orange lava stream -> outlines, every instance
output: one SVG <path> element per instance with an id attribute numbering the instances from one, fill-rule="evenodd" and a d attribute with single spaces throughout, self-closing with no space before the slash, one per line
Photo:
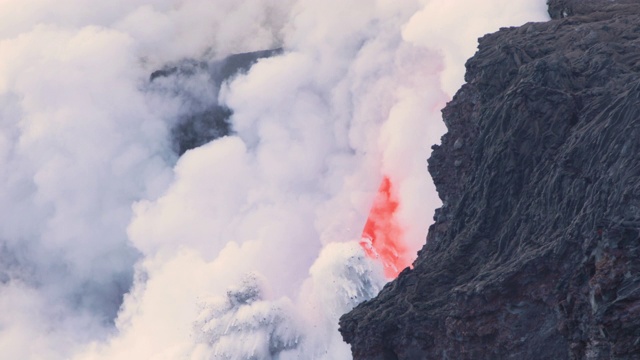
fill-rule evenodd
<path id="1" fill-rule="evenodd" d="M 385 176 L 381 184 L 371 209 L 363 231 L 360 243 L 366 254 L 371 258 L 381 261 L 384 267 L 385 276 L 391 279 L 396 278 L 405 267 L 410 266 L 411 262 L 407 255 L 407 247 L 404 243 L 403 235 L 403 231 L 397 222 L 394 215 L 399 205 L 399 203 L 392 190 L 392 185 L 390 179 Z"/>

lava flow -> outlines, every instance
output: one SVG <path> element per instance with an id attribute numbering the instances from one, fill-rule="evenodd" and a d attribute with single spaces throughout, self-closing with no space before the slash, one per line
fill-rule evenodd
<path id="1" fill-rule="evenodd" d="M 395 218 L 395 213 L 399 205 L 399 203 L 392 191 L 392 185 L 390 179 L 385 176 L 380 186 L 363 231 L 360 244 L 368 256 L 381 261 L 384 267 L 385 275 L 389 278 L 396 278 L 401 270 L 410 265 L 410 261 L 407 257 L 407 248 L 403 241 L 403 232 Z"/>

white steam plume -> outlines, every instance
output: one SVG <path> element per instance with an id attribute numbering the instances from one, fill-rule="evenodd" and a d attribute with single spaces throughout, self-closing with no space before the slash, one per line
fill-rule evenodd
<path id="1" fill-rule="evenodd" d="M 0 357 L 10 359 L 343 359 L 351 355 L 337 332 L 337 318 L 358 303 L 375 295 L 384 283 L 381 265 L 365 256 L 357 242 L 382 175 L 392 179 L 400 204 L 397 215 L 412 253 L 422 246 L 433 209 L 440 205 L 425 167 L 430 147 L 444 131 L 439 110 L 462 82 L 463 64 L 474 51 L 476 38 L 499 27 L 546 19 L 544 0 L 492 0 L 479 3 L 467 0 L 351 0 L 121 0 L 102 2 L 83 0 L 5 0 L 0 2 L 0 308 Z M 234 133 L 178 155 L 172 149 L 171 129 L 183 116 L 219 103 L 231 108 Z M 186 59 L 208 64 L 235 53 L 282 48 L 282 53 L 259 61 L 247 72 L 216 85 L 202 72 L 186 79 L 169 76 L 150 84 L 150 73 Z"/>

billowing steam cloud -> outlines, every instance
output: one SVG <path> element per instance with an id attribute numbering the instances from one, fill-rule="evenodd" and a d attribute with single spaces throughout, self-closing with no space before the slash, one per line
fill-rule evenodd
<path id="1" fill-rule="evenodd" d="M 414 254 L 424 241 L 431 215 L 438 202 L 425 167 L 430 147 L 444 131 L 438 111 L 462 82 L 463 62 L 474 53 L 476 37 L 500 27 L 546 18 L 543 0 L 411 0 L 407 1 L 377 0 L 121 0 L 102 2 L 83 0 L 5 0 L 0 3 L 0 311 L 0 355 L 8 359 L 349 359 L 349 350 L 337 332 L 337 318 L 358 303 L 375 295 L 386 281 L 382 263 L 368 257 L 358 243 L 382 178 L 393 184 L 394 224 L 401 229 L 404 254 Z M 237 73 L 220 70 L 228 55 L 278 48 Z M 223 127 L 219 132 L 201 133 L 210 124 Z"/>

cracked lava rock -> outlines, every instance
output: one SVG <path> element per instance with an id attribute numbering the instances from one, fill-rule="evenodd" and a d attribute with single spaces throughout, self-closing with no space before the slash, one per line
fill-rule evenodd
<path id="1" fill-rule="evenodd" d="M 340 319 L 342 337 L 350 344 L 355 359 L 640 359 L 640 5 L 639 1 L 571 0 L 549 0 L 549 12 L 553 19 L 545 23 L 529 23 L 517 28 L 507 28 L 480 38 L 478 53 L 467 62 L 466 83 L 442 112 L 448 131 L 429 159 L 429 168 L 444 206 L 436 211 L 424 248 L 420 251 L 413 270 L 405 269 L 396 280 L 388 284 L 375 299 L 363 303 Z"/>

